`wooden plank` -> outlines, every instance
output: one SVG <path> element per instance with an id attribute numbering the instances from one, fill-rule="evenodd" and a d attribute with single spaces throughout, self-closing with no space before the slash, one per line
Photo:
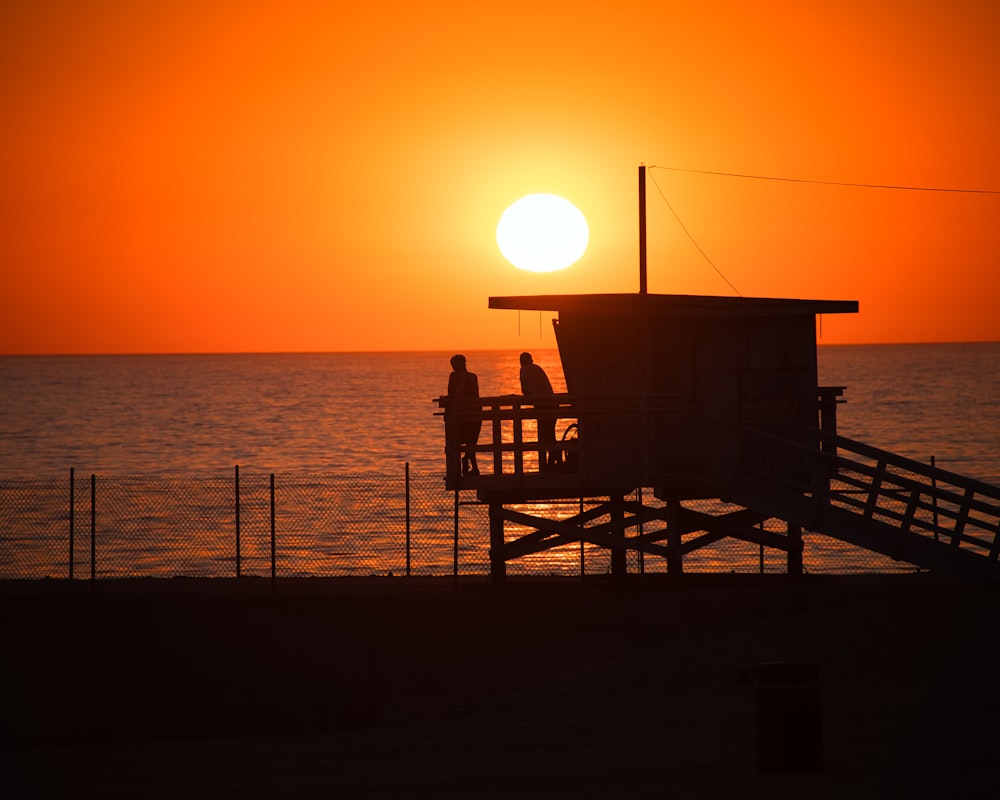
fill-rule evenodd
<path id="1" fill-rule="evenodd" d="M 957 548 L 960 544 L 965 526 L 969 517 L 970 509 L 970 503 L 973 495 L 973 491 L 972 487 L 967 487 L 965 492 L 964 501 L 961 506 L 958 517 L 953 530 L 951 544 Z"/>
<path id="2" fill-rule="evenodd" d="M 545 541 L 545 546 L 539 549 L 543 549 L 580 540 L 591 541 L 591 536 L 598 539 L 592 543 L 605 546 L 601 532 L 610 530 L 610 523 L 594 527 L 590 529 L 564 521 L 534 516 L 505 507 L 502 512 L 503 518 L 508 521 L 534 528 L 533 532 L 526 534 L 513 542 L 508 542 L 505 546 L 506 551 L 520 555 L 539 551 L 534 549 L 528 550 L 523 548 L 531 548 Z M 555 536 L 558 542 L 549 538 Z"/>
<path id="3" fill-rule="evenodd" d="M 875 509 L 878 505 L 878 499 L 880 492 L 883 476 L 885 472 L 885 462 L 880 460 L 876 469 L 872 483 L 870 484 L 868 497 L 865 507 L 864 516 L 868 518 L 872 518 Z"/>
<path id="4" fill-rule="evenodd" d="M 978 494 L 1000 501 L 1000 488 L 965 476 L 935 467 L 843 437 L 838 435 L 835 440 L 839 449 L 846 450 L 878 460 L 882 460 L 904 470 L 927 477 L 929 486 L 931 474 L 938 483 L 944 483 L 959 487 L 971 487 Z M 956 499 L 960 496 L 953 494 Z"/>
<path id="5" fill-rule="evenodd" d="M 899 529 L 895 525 L 862 515 L 850 509 L 827 505 L 817 517 L 815 531 L 839 540 L 892 557 L 897 555 L 899 543 Z M 955 548 L 926 536 L 911 536 L 906 546 L 906 561 L 920 567 L 963 576 L 986 579 L 988 562 L 984 554 L 963 548 Z M 733 499 L 767 514 L 793 523 L 800 520 L 809 513 L 807 499 L 790 493 L 780 493 L 766 487 L 748 487 L 736 492 Z"/>
<path id="6" fill-rule="evenodd" d="M 644 524 L 656 521 L 661 521 L 666 522 L 668 516 L 666 507 L 657 507 L 641 504 L 637 501 L 626 500 L 623 507 L 634 515 L 635 524 Z"/>
<path id="7" fill-rule="evenodd" d="M 556 519 L 540 517 L 505 507 L 501 511 L 503 520 L 555 533 L 565 532 L 569 529 L 575 529 L 579 526 L 572 523 Z"/>
<path id="8" fill-rule="evenodd" d="M 507 521 L 534 528 L 531 532 L 503 545 L 504 560 L 515 558 L 582 541 L 606 549 L 623 552 L 642 549 L 648 553 L 667 557 L 669 548 L 654 544 L 646 537 L 622 536 L 622 521 L 614 520 L 587 528 L 566 520 L 556 520 L 535 516 L 511 509 L 504 508 L 497 514 Z M 636 516 L 624 518 L 624 529 L 636 527 Z M 602 515 L 601 514 L 576 515 L 577 519 Z"/>
<path id="9" fill-rule="evenodd" d="M 914 491 L 911 495 L 901 522 L 899 529 L 899 543 L 897 555 L 895 556 L 896 560 L 903 560 L 903 555 L 905 551 L 906 538 L 911 529 L 913 519 L 919 499 L 920 494 L 919 491 Z"/>

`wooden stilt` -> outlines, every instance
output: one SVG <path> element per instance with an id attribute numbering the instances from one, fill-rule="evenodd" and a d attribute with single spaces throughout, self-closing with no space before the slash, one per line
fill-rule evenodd
<path id="1" fill-rule="evenodd" d="M 668 574 L 679 575 L 683 573 L 682 545 L 682 529 L 680 516 L 681 506 L 679 501 L 671 498 L 667 503 L 667 546 L 668 550 L 667 561 Z"/>
<path id="2" fill-rule="evenodd" d="M 803 572 L 802 532 L 801 526 L 789 522 L 787 527 L 789 542 L 789 548 L 787 556 L 787 573 L 790 575 L 801 576 Z"/>
<path id="3" fill-rule="evenodd" d="M 609 504 L 612 531 L 615 537 L 620 537 L 624 542 L 625 536 L 624 519 L 625 515 L 624 502 L 624 496 L 620 494 L 611 496 Z M 611 573 L 614 578 L 624 578 L 627 572 L 626 559 L 626 551 L 624 547 L 616 547 L 611 550 Z"/>

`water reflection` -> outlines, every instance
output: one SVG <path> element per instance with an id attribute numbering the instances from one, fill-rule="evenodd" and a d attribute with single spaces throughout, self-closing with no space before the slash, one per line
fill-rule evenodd
<path id="1" fill-rule="evenodd" d="M 234 478 L 108 478 L 97 480 L 94 539 L 90 535 L 90 479 L 77 478 L 73 514 L 69 514 L 69 483 L 0 481 L 0 579 L 68 576 L 71 562 L 75 578 L 88 578 L 92 565 L 98 578 L 142 576 L 166 577 L 179 576 L 223 577 L 237 574 L 269 576 L 271 568 L 272 536 L 269 475 L 240 474 L 238 513 Z M 437 474 L 412 474 L 409 515 L 403 476 L 371 475 L 344 476 L 280 475 L 275 477 L 274 550 L 278 576 L 404 575 L 409 557 L 411 575 L 448 575 L 455 567 L 455 498 Z M 734 539 L 724 539 L 684 555 L 685 572 L 785 572 L 786 554 Z M 562 575 L 601 575 L 611 571 L 611 552 L 592 544 L 575 541 L 508 561 L 509 574 Z M 807 572 L 885 572 L 912 567 L 825 537 L 806 533 L 804 561 Z M 489 574 L 488 509 L 465 494 L 458 510 L 458 569 L 463 574 Z M 594 508 L 596 503 L 567 500 L 513 506 L 524 513 L 564 522 Z M 661 555 L 630 550 L 625 558 L 628 572 L 666 572 L 666 559 Z M 718 501 L 686 501 L 684 505 L 705 514 L 720 515 L 735 508 Z M 504 538 L 509 543 L 534 531 L 529 525 L 507 524 Z M 769 519 L 764 527 L 783 535 L 784 523 Z M 664 526 L 649 522 L 640 529 L 647 535 Z M 610 522 L 605 514 L 588 522 L 588 526 Z M 635 525 L 625 532 L 631 539 L 641 532 Z M 659 502 L 646 496 L 643 503 L 655 506 Z"/>

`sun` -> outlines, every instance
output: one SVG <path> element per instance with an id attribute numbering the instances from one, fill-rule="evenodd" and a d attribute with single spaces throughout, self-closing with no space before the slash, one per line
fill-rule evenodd
<path id="1" fill-rule="evenodd" d="M 524 270 L 536 272 L 550 272 L 567 268 L 580 259 L 585 252 L 589 239 L 588 225 L 582 212 L 566 199 L 555 194 L 539 193 L 524 196 L 508 207 L 499 220 L 496 231 L 497 244 L 503 256 L 515 266 Z"/>

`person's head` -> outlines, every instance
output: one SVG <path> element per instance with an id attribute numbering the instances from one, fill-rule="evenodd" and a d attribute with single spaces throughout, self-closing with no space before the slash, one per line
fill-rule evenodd
<path id="1" fill-rule="evenodd" d="M 525 366 L 530 364 L 534 362 L 531 355 L 529 352 L 522 352 L 520 355 L 520 365 Z"/>
<path id="2" fill-rule="evenodd" d="M 466 370 L 466 357 L 461 354 L 456 354 L 451 357 L 450 362 L 452 369 L 456 371 L 462 371 Z"/>

